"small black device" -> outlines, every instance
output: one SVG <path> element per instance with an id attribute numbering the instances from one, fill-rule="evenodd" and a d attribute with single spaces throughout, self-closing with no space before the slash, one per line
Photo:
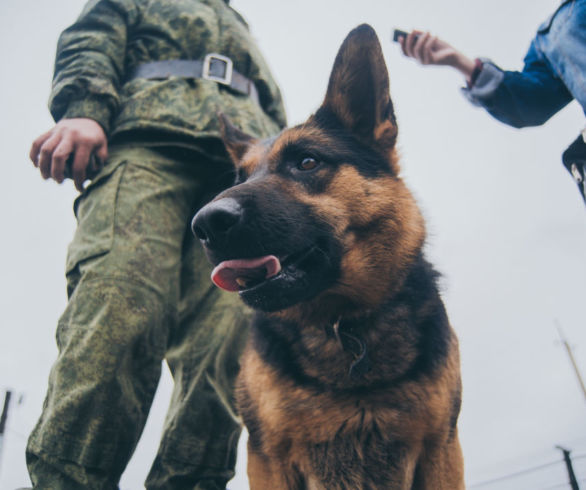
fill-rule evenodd
<path id="1" fill-rule="evenodd" d="M 399 38 L 401 37 L 405 38 L 410 34 L 407 32 L 399 29 L 395 29 L 393 33 L 393 41 L 395 42 L 399 42 Z M 415 40 L 417 40 L 419 36 L 419 34 L 416 34 L 415 36 Z"/>
<path id="2" fill-rule="evenodd" d="M 406 38 L 408 35 L 408 33 L 404 31 L 399 29 L 395 29 L 393 33 L 393 41 L 395 42 L 399 42 L 399 38 L 401 37 Z"/>

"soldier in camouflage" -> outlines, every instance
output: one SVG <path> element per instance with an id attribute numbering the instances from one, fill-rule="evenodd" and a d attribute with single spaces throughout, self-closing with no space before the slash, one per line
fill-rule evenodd
<path id="1" fill-rule="evenodd" d="M 223 112 L 244 131 L 264 138 L 277 132 L 286 124 L 280 93 L 242 18 L 223 0 L 90 0 L 78 20 L 59 39 L 50 108 L 57 125 L 32 143 L 31 158 L 44 177 L 61 182 L 70 175 L 81 192 L 74 205 L 78 226 L 68 252 L 66 268 L 69 302 L 56 328 L 59 355 L 52 369 L 42 414 L 27 445 L 27 466 L 35 489 L 115 489 L 141 435 L 160 376 L 162 361 L 166 359 L 174 380 L 174 390 L 160 446 L 145 485 L 150 489 L 223 489 L 233 474 L 240 426 L 232 404 L 233 383 L 238 370 L 238 357 L 247 332 L 247 315 L 237 299 L 211 286 L 208 263 L 189 230 L 190 219 L 208 197 L 226 184 L 232 170 L 219 137 L 217 112 Z M 247 90 L 229 85 L 229 70 L 250 86 Z M 219 63 L 221 74 L 210 77 L 210 65 Z M 208 69 L 208 73 L 184 73 L 194 67 Z M 181 67 L 156 63 L 179 59 Z M 230 58 L 214 57 L 203 62 L 211 52 Z"/>

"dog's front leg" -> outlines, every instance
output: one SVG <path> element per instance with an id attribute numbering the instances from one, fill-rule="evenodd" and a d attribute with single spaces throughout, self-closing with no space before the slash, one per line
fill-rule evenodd
<path id="1" fill-rule="evenodd" d="M 463 459 L 460 445 L 456 433 L 446 442 L 439 444 L 426 445 L 426 446 L 418 463 L 413 488 L 415 490 L 464 490 Z"/>
<path id="2" fill-rule="evenodd" d="M 248 448 L 248 465 L 247 470 L 250 486 L 250 490 L 305 490 L 306 486 L 303 479 L 300 474 L 291 468 L 287 468 L 275 459 L 271 458 L 255 449 L 251 448 L 249 443 Z"/>

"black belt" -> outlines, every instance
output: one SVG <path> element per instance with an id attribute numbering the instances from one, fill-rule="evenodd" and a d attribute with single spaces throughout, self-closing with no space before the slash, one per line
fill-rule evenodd
<path id="1" fill-rule="evenodd" d="M 172 76 L 188 78 L 199 78 L 214 81 L 220 84 L 225 85 L 242 94 L 250 96 L 257 103 L 259 103 L 258 93 L 253 82 L 235 70 L 233 68 L 233 63 L 231 59 L 222 55 L 216 54 L 207 54 L 203 61 L 199 60 L 167 60 L 151 62 L 138 65 L 128 80 L 139 78 L 154 79 L 166 79 Z"/>

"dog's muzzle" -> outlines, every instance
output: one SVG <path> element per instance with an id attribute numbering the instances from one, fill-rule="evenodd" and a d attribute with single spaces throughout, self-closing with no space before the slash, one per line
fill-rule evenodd
<path id="1" fill-rule="evenodd" d="M 226 245 L 231 231 L 241 222 L 243 214 L 243 210 L 240 204 L 234 198 L 222 198 L 203 207 L 194 217 L 191 225 L 193 233 L 202 243 L 207 249 L 212 250 L 218 249 Z"/>

